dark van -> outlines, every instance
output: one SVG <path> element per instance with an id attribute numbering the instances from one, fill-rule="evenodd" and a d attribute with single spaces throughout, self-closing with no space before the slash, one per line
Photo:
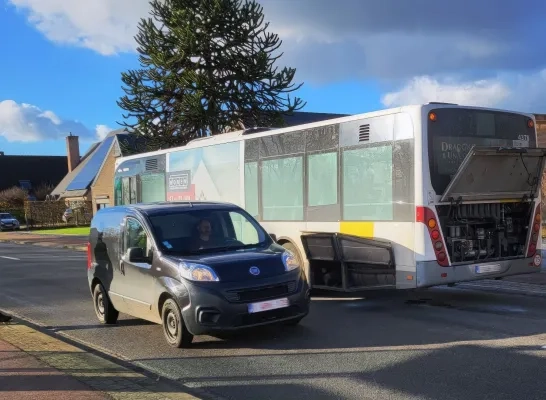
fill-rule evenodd
<path id="1" fill-rule="evenodd" d="M 96 314 L 101 323 L 116 324 L 119 312 L 162 325 L 166 341 L 173 347 L 190 346 L 194 336 L 280 322 L 295 325 L 308 314 L 310 299 L 309 288 L 298 257 L 274 242 L 261 225 L 240 207 L 224 203 L 186 202 L 143 204 L 111 207 L 99 210 L 92 221 L 88 251 L 88 278 Z"/>

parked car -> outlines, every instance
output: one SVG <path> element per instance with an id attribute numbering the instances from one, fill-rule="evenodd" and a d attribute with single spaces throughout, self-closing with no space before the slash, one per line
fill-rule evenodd
<path id="1" fill-rule="evenodd" d="M 206 202 L 137 204 L 105 208 L 98 211 L 92 221 L 88 251 L 88 279 L 96 315 L 101 323 L 115 324 L 120 312 L 162 325 L 165 339 L 172 347 L 188 347 L 196 335 L 210 334 L 275 323 L 297 324 L 309 313 L 310 293 L 306 278 L 296 256 L 275 242 L 259 223 L 240 207 L 230 204 Z"/>
<path id="2" fill-rule="evenodd" d="M 20 224 L 18 220 L 9 213 L 5 212 L 0 212 L 0 231 L 11 230 L 19 230 L 20 228 Z"/>

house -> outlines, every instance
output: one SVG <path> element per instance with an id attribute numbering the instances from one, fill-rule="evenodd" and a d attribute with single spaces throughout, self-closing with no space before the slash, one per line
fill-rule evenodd
<path id="1" fill-rule="evenodd" d="M 133 135 L 123 129 L 118 129 L 108 134 L 102 141 L 92 144 L 87 152 L 81 158 L 79 152 L 79 137 L 71 135 L 66 138 L 67 148 L 67 159 L 68 172 L 51 193 L 52 197 L 58 200 L 63 200 L 68 204 L 76 202 L 92 202 L 93 215 L 97 210 L 114 204 L 114 188 L 113 181 L 115 161 L 118 156 L 132 154 L 136 142 Z"/>
<path id="2" fill-rule="evenodd" d="M 67 164 L 67 156 L 37 156 L 15 155 L 5 155 L 4 152 L 0 152 L 0 191 L 16 186 L 28 190 L 32 195 L 32 191 L 42 185 L 46 185 L 55 186 L 61 181 L 68 171 Z"/>
<path id="3" fill-rule="evenodd" d="M 537 146 L 540 147 L 545 148 L 546 146 L 546 114 L 534 114 L 536 122 L 537 140 Z"/>

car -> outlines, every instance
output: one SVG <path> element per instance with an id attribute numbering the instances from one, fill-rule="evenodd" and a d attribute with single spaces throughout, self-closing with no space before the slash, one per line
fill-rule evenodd
<path id="1" fill-rule="evenodd" d="M 20 224 L 18 220 L 9 213 L 5 212 L 0 212 L 0 231 L 11 230 L 19 230 L 20 228 Z"/>
<path id="2" fill-rule="evenodd" d="M 195 336 L 221 333 L 270 324 L 297 325 L 310 311 L 310 289 L 299 257 L 275 242 L 259 223 L 242 208 L 233 203 L 203 202 L 165 202 L 116 206 L 100 209 L 92 220 L 87 252 L 88 281 L 97 318 L 102 324 L 116 324 L 120 313 L 162 325 L 163 332 L 168 345 L 179 348 L 190 346 Z"/>

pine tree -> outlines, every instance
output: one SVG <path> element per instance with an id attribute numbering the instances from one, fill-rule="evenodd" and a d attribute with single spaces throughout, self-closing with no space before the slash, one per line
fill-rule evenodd
<path id="1" fill-rule="evenodd" d="M 303 86 L 292 83 L 296 70 L 292 68 L 278 68 L 277 63 L 282 54 L 278 52 L 282 42 L 277 35 L 268 32 L 269 23 L 264 23 L 263 7 L 254 0 L 152 0 L 151 5 L 151 17 L 141 19 L 135 39 L 138 45 L 140 68 L 122 73 L 125 95 L 120 98 L 118 105 L 127 112 L 121 125 L 138 134 L 143 135 L 152 147 L 168 147 L 185 144 L 192 139 L 209 135 L 214 135 L 241 128 L 283 126 L 282 117 L 300 109 L 305 105 L 300 98 L 291 99 L 289 94 Z"/>

